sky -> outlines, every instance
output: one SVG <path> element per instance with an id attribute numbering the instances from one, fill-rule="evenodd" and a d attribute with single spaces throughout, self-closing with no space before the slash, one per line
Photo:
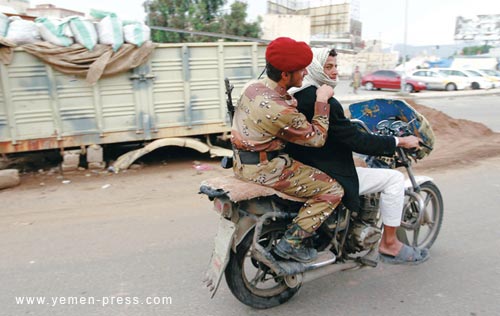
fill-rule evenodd
<path id="1" fill-rule="evenodd" d="M 380 40 L 387 45 L 392 45 L 405 42 L 405 25 L 406 23 L 406 44 L 415 46 L 424 45 L 438 45 L 453 44 L 456 17 L 484 14 L 500 14 L 500 1 L 496 0 L 360 0 L 360 16 L 362 24 L 362 38 L 366 40 L 375 39 Z M 142 6 L 143 0 L 31 0 L 31 5 L 46 3 L 50 3 L 59 7 L 77 10 L 88 13 L 91 8 L 114 12 L 123 19 L 143 20 L 145 14 Z M 254 18 L 258 15 L 265 15 L 268 1 L 262 0 L 247 0 L 249 7 L 249 17 Z M 405 12 L 407 12 L 407 18 L 405 23 Z"/>

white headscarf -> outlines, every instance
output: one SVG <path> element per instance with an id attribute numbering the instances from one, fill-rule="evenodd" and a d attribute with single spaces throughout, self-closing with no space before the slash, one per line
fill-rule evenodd
<path id="1" fill-rule="evenodd" d="M 321 85 L 326 84 L 334 88 L 337 84 L 339 80 L 333 80 L 328 77 L 324 72 L 324 66 L 331 50 L 330 48 L 319 48 L 316 47 L 312 48 L 313 54 L 313 59 L 310 65 L 307 67 L 308 75 L 305 76 L 302 86 L 298 88 L 293 87 L 288 90 L 288 93 L 293 95 L 293 94 L 306 88 L 310 86 L 316 86 L 318 89 Z"/>

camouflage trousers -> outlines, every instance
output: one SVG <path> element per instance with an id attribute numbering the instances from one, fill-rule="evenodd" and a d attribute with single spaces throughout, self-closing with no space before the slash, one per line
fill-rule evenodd
<path id="1" fill-rule="evenodd" d="M 237 176 L 246 180 L 270 187 L 286 194 L 301 198 L 306 198 L 306 201 L 299 211 L 298 215 L 292 222 L 296 224 L 303 230 L 309 234 L 315 231 L 332 213 L 340 202 L 344 192 L 342 187 L 338 182 L 319 170 L 292 159 L 287 154 L 283 154 L 267 162 L 256 165 L 241 164 L 236 156 L 234 167 L 234 171 Z"/>

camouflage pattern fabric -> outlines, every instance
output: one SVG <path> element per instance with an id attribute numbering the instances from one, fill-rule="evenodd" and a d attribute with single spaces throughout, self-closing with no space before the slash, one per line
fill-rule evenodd
<path id="1" fill-rule="evenodd" d="M 287 141 L 306 146 L 321 147 L 326 141 L 328 126 L 329 104 L 316 101 L 315 114 L 310 124 L 305 116 L 297 111 L 297 101 L 282 87 L 278 86 L 276 82 L 266 78 L 258 81 L 251 82 L 245 87 L 236 107 L 234 115 L 231 140 L 235 148 L 248 151 L 273 151 L 283 149 Z"/>
<path id="2" fill-rule="evenodd" d="M 242 164 L 238 155 L 238 150 L 253 151 L 271 151 L 283 149 L 287 141 L 309 146 L 320 147 L 325 143 L 328 127 L 329 105 L 317 101 L 315 115 L 310 124 L 303 114 L 296 110 L 296 100 L 274 82 L 268 79 L 264 79 L 249 84 L 244 90 L 235 111 L 232 134 L 232 142 L 235 149 L 234 171 L 236 176 L 246 180 L 270 187 L 287 194 L 308 199 L 293 222 L 308 234 L 315 231 L 321 224 L 333 211 L 340 202 L 343 195 L 343 189 L 337 182 L 324 173 L 315 168 L 303 164 L 283 154 L 269 161 L 264 161 L 256 165 L 248 164 Z"/>

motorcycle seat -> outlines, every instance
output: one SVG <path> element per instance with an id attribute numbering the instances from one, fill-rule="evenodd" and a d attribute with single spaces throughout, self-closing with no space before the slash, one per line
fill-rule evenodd
<path id="1" fill-rule="evenodd" d="M 276 195 L 283 199 L 298 202 L 304 202 L 308 199 L 293 196 L 283 193 L 272 188 L 261 185 L 256 183 L 243 180 L 231 175 L 204 180 L 201 184 L 201 187 L 205 187 L 205 189 L 201 191 L 205 194 L 206 189 L 214 191 L 223 192 L 229 197 L 231 201 L 236 202 L 254 199 L 255 198 Z"/>

